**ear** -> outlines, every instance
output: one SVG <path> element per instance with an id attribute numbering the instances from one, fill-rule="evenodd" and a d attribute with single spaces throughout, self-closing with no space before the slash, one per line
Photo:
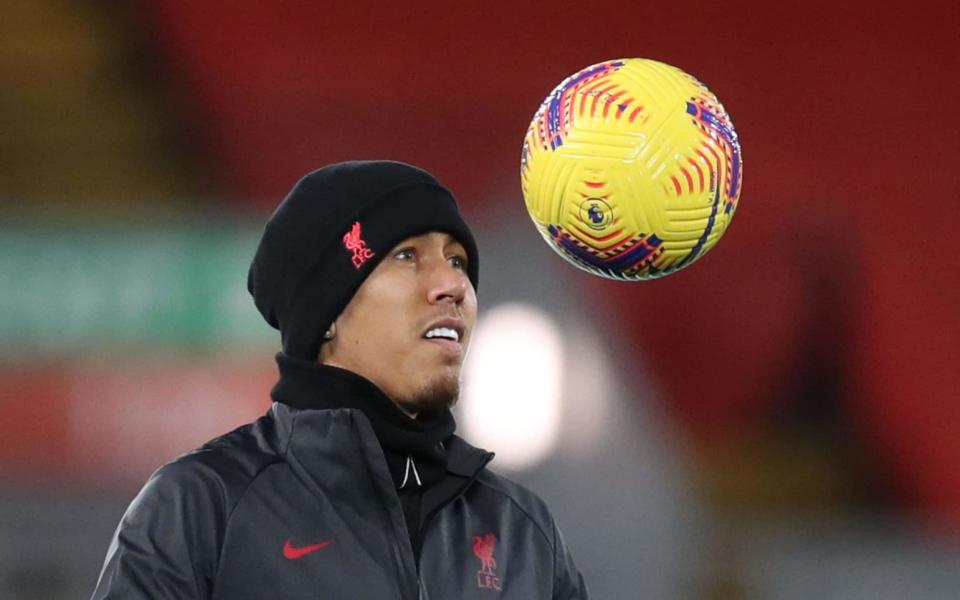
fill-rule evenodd
<path id="1" fill-rule="evenodd" d="M 334 321 L 330 326 L 323 334 L 318 354 L 317 362 L 320 364 L 327 364 L 333 354 L 334 339 L 336 336 L 336 324 Z"/>
<path id="2" fill-rule="evenodd" d="M 328 341 L 333 339 L 336 335 L 336 322 L 330 324 L 330 327 L 326 331 L 323 336 L 324 341 Z"/>

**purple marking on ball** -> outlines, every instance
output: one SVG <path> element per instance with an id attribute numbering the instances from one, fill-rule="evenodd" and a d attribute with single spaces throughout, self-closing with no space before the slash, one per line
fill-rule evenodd
<path id="1" fill-rule="evenodd" d="M 703 107 L 688 101 L 687 106 L 687 112 L 719 133 L 730 149 L 732 154 L 731 169 L 731 187 L 730 198 L 736 198 L 739 192 L 741 161 L 739 140 L 736 132 L 721 119 Z"/>
<path id="2" fill-rule="evenodd" d="M 568 89 L 587 79 L 596 75 L 617 70 L 624 65 L 623 61 L 611 61 L 590 67 L 572 76 L 556 87 L 550 96 L 546 120 L 548 138 L 550 139 L 551 149 L 555 150 L 563 144 L 561 129 L 561 98 Z"/>

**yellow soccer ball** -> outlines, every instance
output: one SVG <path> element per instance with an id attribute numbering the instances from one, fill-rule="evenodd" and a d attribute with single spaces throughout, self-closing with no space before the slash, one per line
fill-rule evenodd
<path id="1" fill-rule="evenodd" d="M 682 269 L 708 252 L 726 231 L 737 208 L 743 178 L 740 143 L 729 116 L 712 92 L 694 77 L 673 66 L 649 59 L 632 58 L 602 62 L 588 67 L 565 79 L 548 95 L 534 115 L 524 139 L 521 162 L 522 191 L 529 214 L 547 244 L 574 265 L 593 274 L 617 280 L 642 280 L 663 276 Z"/>

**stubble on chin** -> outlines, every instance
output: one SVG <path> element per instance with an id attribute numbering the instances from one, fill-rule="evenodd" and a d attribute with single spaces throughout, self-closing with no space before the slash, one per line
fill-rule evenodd
<path id="1" fill-rule="evenodd" d="M 453 407 L 459 399 L 460 387 L 460 381 L 457 375 L 451 374 L 437 377 L 429 381 L 410 398 L 398 401 L 401 408 L 409 414 L 416 414 L 421 419 L 426 418 Z"/>

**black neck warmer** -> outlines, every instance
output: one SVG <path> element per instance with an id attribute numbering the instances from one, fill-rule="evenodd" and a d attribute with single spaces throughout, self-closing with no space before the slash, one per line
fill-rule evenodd
<path id="1" fill-rule="evenodd" d="M 414 478 L 408 465 L 408 457 L 412 458 L 420 482 L 426 488 L 444 477 L 447 459 L 443 444 L 454 434 L 455 422 L 452 414 L 448 409 L 432 414 L 420 414 L 416 420 L 402 412 L 375 384 L 354 372 L 288 356 L 281 352 L 276 357 L 281 377 L 271 392 L 272 399 L 298 409 L 355 409 L 361 411 L 370 422 L 384 452 L 390 472 L 398 489 L 406 479 L 408 486 Z"/>

